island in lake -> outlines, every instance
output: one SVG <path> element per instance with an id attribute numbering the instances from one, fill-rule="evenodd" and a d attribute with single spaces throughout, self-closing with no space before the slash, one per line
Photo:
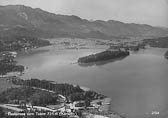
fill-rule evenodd
<path id="1" fill-rule="evenodd" d="M 115 49 L 110 50 L 112 49 L 108 49 L 108 50 L 98 53 L 83 57 L 82 57 L 78 59 L 78 63 L 89 63 L 101 61 L 109 60 L 123 57 L 128 56 L 130 54 L 129 51 L 127 51 L 119 49 L 113 50 Z"/>
<path id="2" fill-rule="evenodd" d="M 157 110 L 163 112 L 167 115 L 167 108 L 166 99 L 168 95 L 166 93 L 167 89 L 166 80 L 168 68 L 164 66 L 168 64 L 166 59 L 158 58 L 158 56 L 152 54 L 143 56 L 145 50 L 151 47 L 158 48 L 168 48 L 168 28 L 150 26 L 146 24 L 126 23 L 109 19 L 107 21 L 99 20 L 92 20 L 84 19 L 74 15 L 64 15 L 52 13 L 41 9 L 45 6 L 38 8 L 32 8 L 28 6 L 20 5 L 10 5 L 2 6 L 0 2 L 0 84 L 0 118 L 124 118 L 121 114 L 128 118 L 151 118 L 145 115 L 158 115 L 153 117 L 160 117 Z M 132 56 L 122 63 L 112 64 L 105 67 L 105 64 L 124 59 L 131 54 L 129 52 L 133 52 Z M 81 67 L 96 65 L 100 67 L 81 69 L 77 66 L 71 64 L 76 60 Z M 97 92 L 75 84 L 79 84 L 90 87 L 103 92 L 103 94 Z M 41 54 L 36 57 L 32 56 L 40 52 L 48 52 L 47 54 Z M 66 81 L 74 83 L 74 84 L 66 83 L 58 83 L 50 80 L 66 82 Z M 164 55 L 168 60 L 168 50 Z M 76 59 L 81 54 L 86 56 Z M 104 64 L 103 68 L 99 66 Z M 90 4 L 87 8 L 92 7 Z M 88 55 L 91 51 L 92 55 Z M 101 51 L 95 54 L 96 51 Z M 41 80 L 45 78 L 48 80 Z M 110 96 L 112 98 L 112 105 Z M 48 48 L 42 48 L 46 46 Z M 107 94 L 108 96 L 102 95 Z M 165 94 L 160 94 L 160 92 Z"/>
<path id="3" fill-rule="evenodd" d="M 115 117 L 122 118 L 122 116 L 111 111 L 110 106 L 111 98 L 108 97 L 96 92 L 91 90 L 87 90 L 77 85 L 73 85 L 66 83 L 58 83 L 51 81 L 36 79 L 27 79 L 29 80 L 20 79 L 19 75 L 23 74 L 25 67 L 21 65 L 17 65 L 17 61 L 15 59 L 18 54 L 26 52 L 31 50 L 31 49 L 50 45 L 49 41 L 44 41 L 40 39 L 34 39 L 28 38 L 28 39 L 24 38 L 16 38 L 17 42 L 15 43 L 23 46 L 16 46 L 19 48 L 8 48 L 9 44 L 13 45 L 13 42 L 9 42 L 8 45 L 4 43 L 0 50 L 0 116 L 3 118 L 11 118 L 15 117 L 16 118 L 25 117 L 30 118 L 34 117 L 41 118 L 51 117 L 53 118 L 57 117 L 62 118 L 77 117 L 75 118 L 84 117 L 84 118 L 91 117 Z M 28 42 L 29 39 L 32 41 Z"/>

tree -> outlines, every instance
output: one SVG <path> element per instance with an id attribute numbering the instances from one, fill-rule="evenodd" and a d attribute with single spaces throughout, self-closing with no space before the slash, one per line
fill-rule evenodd
<path id="1" fill-rule="evenodd" d="M 0 117 L 2 118 L 6 118 L 5 114 L 2 108 L 0 106 Z"/>

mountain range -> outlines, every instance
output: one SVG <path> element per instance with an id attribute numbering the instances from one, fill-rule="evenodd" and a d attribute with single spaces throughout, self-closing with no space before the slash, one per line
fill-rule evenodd
<path id="1" fill-rule="evenodd" d="M 168 36 L 168 28 L 156 27 L 144 24 L 126 23 L 125 23 L 118 21 L 110 20 L 106 21 L 100 20 L 91 21 L 72 15 L 73 16 L 54 14 L 55 13 L 50 13 L 39 8 L 33 8 L 22 5 L 10 5 L 6 6 L 0 6 L 0 35 L 1 37 L 9 35 L 28 35 L 41 37 L 45 38 L 64 37 L 69 37 L 90 38 L 111 39 L 115 38 L 132 37 L 161 37 Z"/>

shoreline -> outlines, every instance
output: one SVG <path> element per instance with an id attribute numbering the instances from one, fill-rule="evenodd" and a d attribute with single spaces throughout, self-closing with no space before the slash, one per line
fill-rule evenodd
<path id="1" fill-rule="evenodd" d="M 84 114 L 86 113 L 86 115 L 87 113 L 86 118 L 90 118 L 90 116 L 93 116 L 95 118 L 99 117 L 100 118 L 106 118 L 106 117 L 108 118 L 110 116 L 117 116 L 117 118 L 122 118 L 122 116 L 121 116 L 115 112 L 111 110 L 111 101 L 112 99 L 110 97 L 106 96 L 104 98 L 100 99 L 99 98 L 94 100 L 91 100 L 91 104 L 96 108 L 98 109 L 96 110 L 89 110 L 86 112 L 84 110 Z M 13 88 L 17 87 L 16 88 L 20 86 L 18 85 L 16 85 L 10 82 L 13 82 L 9 80 L 13 79 L 15 78 L 9 77 L 1 77 L 0 80 L 2 81 L 6 81 L 4 82 L 9 83 L 12 85 L 6 89 L 8 89 L 15 87 Z M 90 90 L 89 88 L 81 86 L 78 86 L 82 89 L 84 89 L 88 91 L 88 89 Z M 44 91 L 48 91 L 49 92 L 48 90 L 44 90 Z M 102 102 L 101 103 L 101 104 L 98 103 Z M 44 89 L 39 89 L 42 90 Z"/>
<path id="2" fill-rule="evenodd" d="M 102 104 L 99 108 L 99 112 L 96 114 L 95 115 L 95 116 L 99 116 L 104 117 L 104 113 L 107 115 L 117 114 L 113 112 L 110 107 L 111 107 L 111 98 L 107 97 L 103 98 L 105 99 L 99 100 L 100 101 L 102 102 Z M 32 50 L 28 50 L 28 52 L 23 52 L 21 53 L 21 57 L 24 56 L 37 54 L 43 52 L 43 49 L 42 51 L 37 49 L 30 49 Z M 90 91 L 91 89 L 87 87 L 83 86 L 80 86 L 81 89 L 85 91 Z M 24 70 L 23 74 L 26 73 Z M 15 76 L 19 78 L 21 77 L 17 76 Z M 120 117 L 120 115 L 116 115 L 119 117 Z M 93 102 L 98 101 L 98 100 L 97 100 L 96 100 Z M 112 112 L 112 114 L 111 114 L 111 112 Z M 20 54 L 19 55 L 20 57 Z"/>

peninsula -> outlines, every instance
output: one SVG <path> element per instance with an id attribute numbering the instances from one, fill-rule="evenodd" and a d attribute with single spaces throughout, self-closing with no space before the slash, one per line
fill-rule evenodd
<path id="1" fill-rule="evenodd" d="M 93 91 L 89 90 L 87 91 L 82 89 L 80 86 L 63 83 L 56 83 L 52 81 L 43 80 L 35 79 L 24 80 L 19 78 L 15 76 L 11 77 L 1 78 L 0 77 L 1 83 L 8 83 L 8 87 L 4 90 L 0 91 L 0 114 L 4 114 L 4 117 L 8 116 L 8 118 L 12 118 L 12 116 L 19 118 L 18 113 L 21 117 L 26 115 L 31 117 L 29 118 L 36 116 L 40 116 L 40 118 L 52 117 L 69 118 L 69 117 L 74 118 L 78 118 L 82 117 L 86 118 L 90 116 L 91 115 L 97 117 L 94 115 L 97 115 L 101 117 L 116 117 L 121 118 L 123 117 L 111 111 L 110 110 L 110 104 L 111 98 L 109 98 L 103 95 Z"/>

